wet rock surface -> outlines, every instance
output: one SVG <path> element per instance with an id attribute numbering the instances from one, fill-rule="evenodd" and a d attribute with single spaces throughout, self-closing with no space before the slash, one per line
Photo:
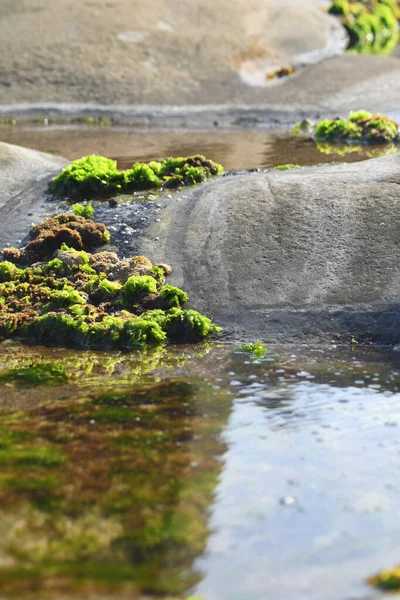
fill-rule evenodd
<path id="1" fill-rule="evenodd" d="M 153 262 L 163 261 L 173 266 L 170 282 L 186 290 L 198 310 L 206 313 L 229 332 L 243 331 L 275 341 L 312 339 L 348 341 L 352 337 L 360 341 L 397 342 L 400 338 L 399 300 L 400 296 L 400 250 L 399 157 L 391 156 L 353 164 L 334 165 L 287 171 L 237 172 L 192 188 L 146 193 L 95 202 L 95 220 L 104 222 L 112 235 L 111 244 L 104 250 L 116 250 L 121 257 L 144 253 Z M 31 223 L 66 209 L 66 202 L 46 202 L 44 193 L 33 192 L 31 178 L 25 177 L 15 205 L 13 196 L 0 211 L 0 243 L 14 245 L 29 231 Z M 26 215 L 26 205 L 32 216 Z"/>

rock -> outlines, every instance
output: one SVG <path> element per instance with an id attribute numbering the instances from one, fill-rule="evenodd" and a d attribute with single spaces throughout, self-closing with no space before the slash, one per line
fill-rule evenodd
<path id="1" fill-rule="evenodd" d="M 334 338 L 396 342 L 400 339 L 400 155 L 395 155 L 357 163 L 325 166 L 283 171 L 229 175 L 186 190 L 184 194 L 168 191 L 157 198 L 157 211 L 151 211 L 152 202 L 118 206 L 110 212 L 107 203 L 95 203 L 96 219 L 109 225 L 116 220 L 136 229 L 135 235 L 115 234 L 111 242 L 120 256 L 126 256 L 127 241 L 134 244 L 135 254 L 144 254 L 155 264 L 164 261 L 172 266 L 171 284 L 185 289 L 196 308 L 230 331 L 238 328 L 267 341 L 330 340 Z M 13 246 L 29 232 L 32 220 L 39 221 L 48 211 L 44 194 L 52 168 L 54 173 L 65 164 L 64 160 L 2 144 L 0 150 L 8 157 L 3 186 L 3 173 L 0 168 L 0 189 L 5 190 L 7 180 L 12 182 L 9 200 L 0 207 L 0 247 L 10 242 Z M 22 175 L 17 168 L 15 181 L 9 177 L 13 164 L 17 165 L 26 152 L 33 168 Z M 143 210 L 150 217 L 139 231 L 135 224 Z M 53 212 L 61 212 L 61 205 L 56 202 L 51 204 Z"/>
<path id="2" fill-rule="evenodd" d="M 339 20 L 327 14 L 318 0 L 275 0 L 267 3 L 242 0 L 193 0 L 189 3 L 165 0 L 155 0 L 150 4 L 144 0 L 138 0 L 132 8 L 131 0 L 119 0 L 118 4 L 94 2 L 72 3 L 67 0 L 56 0 L 34 9 L 20 1 L 3 0 L 0 12 L 0 35 L 3 43 L 0 63 L 3 104 L 23 102 L 82 102 L 82 97 L 99 104 L 174 104 L 222 102 L 244 99 L 247 86 L 243 84 L 250 75 L 259 83 L 256 73 L 267 68 L 293 60 L 312 61 L 339 53 L 345 45 L 345 34 Z"/>
<path id="3" fill-rule="evenodd" d="M 358 163 L 308 168 L 296 170 L 224 177 L 189 191 L 184 201 L 171 200 L 160 215 L 161 223 L 154 223 L 148 231 L 141 250 L 155 263 L 161 257 L 173 266 L 172 284 L 183 287 L 196 302 L 197 307 L 228 328 L 239 327 L 272 340 L 288 341 L 306 336 L 331 340 L 334 333 L 387 341 L 400 341 L 400 156 L 391 156 Z"/>
<path id="4" fill-rule="evenodd" d="M 68 163 L 62 158 L 12 145 L 0 143 L 0 235 L 1 247 L 8 243 L 15 245 L 18 240 L 26 236 L 33 222 L 42 219 L 46 211 L 45 203 L 45 191 L 52 176 Z"/>

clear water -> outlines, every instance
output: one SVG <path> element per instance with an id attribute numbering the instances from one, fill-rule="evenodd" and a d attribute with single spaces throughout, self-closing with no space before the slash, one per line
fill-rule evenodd
<path id="1" fill-rule="evenodd" d="M 82 352 L 26 347 L 7 342 L 1 346 L 0 374 L 12 367 L 53 360 L 64 365 L 71 378 L 67 384 L 29 388 L 10 382 L 0 384 L 2 449 L 5 428 L 25 433 L 67 457 L 61 465 L 7 463 L 5 450 L 0 451 L 0 530 L 20 533 L 3 535 L 0 545 L 0 592 L 31 598 L 34 590 L 51 598 L 83 598 L 88 593 L 109 598 L 135 597 L 136 593 L 184 598 L 191 592 L 207 600 L 316 599 L 340 600 L 373 597 L 366 579 L 377 571 L 399 562 L 398 536 L 400 445 L 400 357 L 390 349 L 281 347 L 261 360 L 235 351 L 233 345 L 202 345 L 134 354 Z M 9 482 L 15 475 L 42 483 L 44 475 L 58 478 L 57 488 L 48 492 L 55 504 L 44 502 L 36 489 Z M 38 531 L 38 517 L 44 520 Z"/>
<path id="2" fill-rule="evenodd" d="M 304 166 L 334 162 L 354 162 L 381 155 L 396 153 L 398 148 L 392 145 L 369 147 L 364 146 L 328 144 L 317 144 L 306 135 L 296 137 L 282 130 L 224 130 L 216 128 L 211 131 L 163 130 L 150 130 L 128 127 L 26 126 L 0 126 L 0 141 L 6 142 L 60 155 L 72 160 L 85 155 L 95 153 L 117 159 L 120 168 L 128 168 L 136 161 L 147 161 L 168 156 L 182 156 L 201 153 L 224 165 L 226 170 L 235 169 L 268 168 L 290 163 Z"/>
<path id="3" fill-rule="evenodd" d="M 0 597 L 65 600 L 159 597 L 175 600 L 193 594 L 206 600 L 362 600 L 380 595 L 366 583 L 371 574 L 400 562 L 398 539 L 400 444 L 400 356 L 388 348 L 336 347 L 277 347 L 263 359 L 235 352 L 235 345 L 224 343 L 151 349 L 143 353 L 91 352 L 24 346 L 11 341 L 0 343 Z M 123 168 L 132 162 L 176 154 L 204 153 L 231 169 L 269 167 L 287 163 L 307 164 L 368 158 L 365 147 L 345 155 L 335 146 L 335 154 L 322 153 L 313 141 L 278 131 L 155 132 L 124 128 L 2 127 L 0 140 L 62 154 L 70 159 L 93 152 L 115 157 Z M 21 378 L 2 380 L 8 371 L 50 362 L 62 365 L 69 380 L 48 385 L 24 384 Z"/>

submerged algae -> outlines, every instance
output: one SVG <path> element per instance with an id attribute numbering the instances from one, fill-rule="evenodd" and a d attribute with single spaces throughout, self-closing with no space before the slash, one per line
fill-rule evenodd
<path id="1" fill-rule="evenodd" d="M 0 373 L 0 382 L 13 382 L 19 385 L 27 385 L 58 384 L 68 380 L 68 376 L 63 365 L 52 363 L 32 363 L 25 366 L 10 369 L 3 373 Z"/>
<path id="2" fill-rule="evenodd" d="M 181 307 L 189 298 L 184 292 L 172 286 L 164 286 L 165 276 L 172 271 L 167 265 L 154 265 L 143 255 L 120 260 L 115 253 L 102 251 L 99 255 L 84 251 L 109 241 L 109 235 L 104 225 L 90 221 L 81 216 L 63 213 L 33 227 L 30 232 L 31 242 L 21 249 L 5 249 L 2 254 L 6 260 L 0 264 L 0 334 L 4 337 L 18 336 L 53 345 L 69 345 L 85 347 L 109 347 L 132 348 L 167 341 L 195 341 L 221 330 L 210 319 L 192 310 L 185 310 Z M 71 248 L 63 241 L 68 236 L 77 242 Z"/>
<path id="3" fill-rule="evenodd" d="M 192 185 L 204 181 L 210 177 L 223 174 L 223 167 L 201 155 L 195 155 L 188 157 L 169 157 L 161 162 L 153 161 L 146 163 L 135 163 L 132 168 L 124 171 L 118 170 L 116 161 L 98 155 L 89 155 L 74 161 L 51 181 L 48 190 L 53 196 L 74 199 L 103 197 L 118 193 L 128 193 L 138 190 L 166 187 L 175 187 L 181 185 Z"/>
<path id="4" fill-rule="evenodd" d="M 6 432 L 7 456 L 27 455 L 34 444 L 56 457 L 51 463 L 0 461 L 0 526 L 9 533 L 0 540 L 0 591 L 23 593 L 35 587 L 38 591 L 47 590 L 50 582 L 54 598 L 63 590 L 85 590 L 88 584 L 91 591 L 111 590 L 122 584 L 128 585 L 133 597 L 138 593 L 184 594 L 200 577 L 193 567 L 194 558 L 204 550 L 207 534 L 208 511 L 221 467 L 218 458 L 225 450 L 218 435 L 229 414 L 232 395 L 217 390 L 204 381 L 166 380 L 154 386 L 122 388 L 98 395 L 81 396 L 67 402 L 55 402 L 24 413 L 0 413 L 0 425 Z M 201 417 L 206 410 L 208 419 Z"/>
<path id="5" fill-rule="evenodd" d="M 237 348 L 236 352 L 244 353 L 252 355 L 257 358 L 263 358 L 267 352 L 267 348 L 266 344 L 258 340 L 254 342 L 250 342 L 242 345 Z"/>

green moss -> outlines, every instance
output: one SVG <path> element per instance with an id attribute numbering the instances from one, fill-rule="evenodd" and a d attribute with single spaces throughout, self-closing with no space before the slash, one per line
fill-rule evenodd
<path id="1" fill-rule="evenodd" d="M 258 340 L 254 341 L 256 342 L 252 342 L 239 346 L 236 351 L 239 352 L 253 355 L 257 358 L 263 358 L 267 351 L 267 346 L 263 343 Z"/>
<path id="2" fill-rule="evenodd" d="M 209 177 L 222 174 L 224 170 L 222 166 L 200 155 L 183 158 L 168 158 L 161 162 L 135 163 L 130 170 L 118 171 L 116 161 L 96 155 L 90 155 L 74 161 L 59 174 L 50 184 L 48 192 L 55 196 L 73 198 L 71 199 L 103 197 L 119 193 L 128 193 L 137 190 L 184 184 L 191 185 L 203 181 Z"/>
<path id="3" fill-rule="evenodd" d="M 73 213 L 78 216 L 81 216 L 87 219 L 92 219 L 92 218 L 94 214 L 94 209 L 91 203 L 85 204 L 87 205 L 75 204 L 73 206 Z"/>
<path id="4" fill-rule="evenodd" d="M 333 120 L 325 119 L 318 123 L 315 130 L 315 139 L 321 141 L 328 141 L 350 143 L 358 142 L 374 144 L 381 144 L 399 141 L 398 123 L 384 115 L 378 114 L 373 115 L 366 111 L 361 110 L 354 112 L 350 112 L 348 120 L 338 118 Z"/>
<path id="5" fill-rule="evenodd" d="M 59 491 L 60 487 L 60 479 L 55 476 L 35 477 L 24 475 L 23 477 L 19 476 L 10 477 L 0 484 L 0 488 L 7 490 L 18 498 L 23 498 L 31 503 L 35 507 L 43 511 L 52 511 L 59 505 L 60 495 Z"/>
<path id="6" fill-rule="evenodd" d="M 392 52 L 398 41 L 398 27 L 399 9 L 396 0 L 335 0 L 332 4 L 329 10 L 330 13 L 338 16 L 341 20 L 349 35 L 349 50 L 354 53 L 371 54 L 388 54 Z"/>
<path id="7" fill-rule="evenodd" d="M 56 384 L 64 382 L 68 380 L 68 377 L 63 366 L 55 363 L 39 363 L 19 368 L 11 369 L 4 373 L 0 374 L 0 382 L 13 382 L 20 385 L 29 385 Z"/>
<path id="8" fill-rule="evenodd" d="M 124 328 L 124 337 L 126 346 L 130 348 L 135 348 L 144 346 L 148 344 L 160 343 L 165 341 L 167 337 L 166 333 L 156 321 L 149 319 L 138 318 L 136 319 L 126 321 Z"/>

